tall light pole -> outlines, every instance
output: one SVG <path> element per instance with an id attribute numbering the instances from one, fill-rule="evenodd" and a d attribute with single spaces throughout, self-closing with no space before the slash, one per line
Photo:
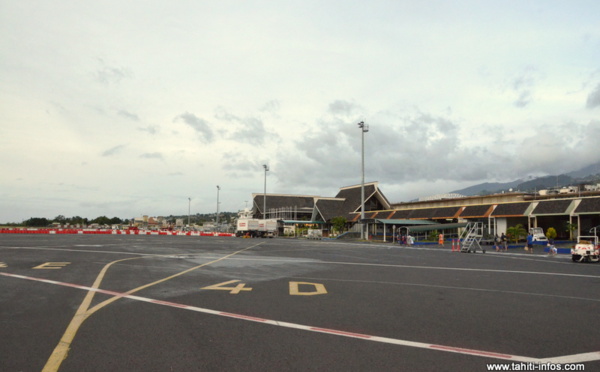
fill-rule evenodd
<path id="1" fill-rule="evenodd" d="M 217 204 L 216 221 L 216 226 L 218 232 L 219 230 L 219 195 L 220 187 L 221 186 L 217 185 Z"/>
<path id="2" fill-rule="evenodd" d="M 361 130 L 361 137 L 362 141 L 361 148 L 362 178 L 361 185 L 361 240 L 364 240 L 365 234 L 363 223 L 364 218 L 365 220 L 364 209 L 365 198 L 364 189 L 364 182 L 365 178 L 364 176 L 365 172 L 364 167 L 365 162 L 364 159 L 364 133 L 368 132 L 369 126 L 362 121 L 358 123 L 358 126 Z"/>
<path id="3" fill-rule="evenodd" d="M 190 227 L 190 223 L 191 207 L 191 197 L 189 197 L 188 200 L 188 227 Z"/>
<path id="4" fill-rule="evenodd" d="M 266 181 L 267 173 L 269 170 L 269 169 L 268 165 L 264 164 L 263 166 L 265 171 L 264 180 L 264 195 L 263 215 L 263 219 L 266 219 Z"/>

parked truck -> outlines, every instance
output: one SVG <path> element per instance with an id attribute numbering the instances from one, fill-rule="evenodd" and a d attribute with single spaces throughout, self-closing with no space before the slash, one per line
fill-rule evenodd
<path id="1" fill-rule="evenodd" d="M 275 219 L 265 219 L 263 220 L 258 220 L 259 222 L 259 226 L 258 230 L 260 238 L 261 237 L 265 237 L 272 238 L 276 236 L 277 228 L 277 220 Z"/>
<path id="2" fill-rule="evenodd" d="M 267 237 L 271 238 L 277 235 L 277 219 L 259 219 L 253 218 L 251 210 L 246 209 L 239 212 L 236 227 L 236 237 Z"/>

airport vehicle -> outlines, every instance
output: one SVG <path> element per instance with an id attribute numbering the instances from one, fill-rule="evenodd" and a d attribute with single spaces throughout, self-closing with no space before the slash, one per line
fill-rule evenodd
<path id="1" fill-rule="evenodd" d="M 594 236 L 578 236 L 576 245 L 571 249 L 572 261 L 577 262 L 599 262 L 600 258 L 600 247 L 598 243 L 598 237 Z"/>
<path id="2" fill-rule="evenodd" d="M 534 227 L 529 229 L 529 233 L 533 236 L 533 244 L 546 245 L 548 244 L 548 240 L 543 231 L 543 228 L 539 227 Z"/>
<path id="3" fill-rule="evenodd" d="M 307 238 L 310 239 L 315 239 L 319 240 L 322 239 L 322 230 L 318 229 L 309 229 L 307 232 Z"/>
<path id="4" fill-rule="evenodd" d="M 263 220 L 257 220 L 259 221 L 258 225 L 258 229 L 259 235 L 257 236 L 271 238 L 276 236 L 277 226 L 277 220 L 275 219 L 267 219 Z"/>
<path id="5" fill-rule="evenodd" d="M 271 238 L 276 235 L 277 227 L 277 219 L 260 219 L 252 218 L 252 211 L 246 209 L 239 212 L 236 227 L 236 236 L 239 237 L 243 236 L 252 237 L 267 237 Z"/>

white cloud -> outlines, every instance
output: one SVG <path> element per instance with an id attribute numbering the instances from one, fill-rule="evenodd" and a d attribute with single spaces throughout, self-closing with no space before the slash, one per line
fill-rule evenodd
<path id="1" fill-rule="evenodd" d="M 600 106 L 600 82 L 596 87 L 589 95 L 587 99 L 586 106 L 589 109 L 593 109 Z"/>
<path id="2" fill-rule="evenodd" d="M 117 67 L 113 66 L 108 63 L 102 58 L 97 58 L 97 66 L 95 70 L 91 73 L 93 80 L 102 84 L 106 86 L 111 85 L 115 85 L 120 83 L 124 80 L 133 78 L 133 74 L 129 68 L 123 67 Z"/>
<path id="3" fill-rule="evenodd" d="M 163 160 L 163 154 L 162 154 L 159 152 L 154 152 L 152 153 L 146 153 L 142 154 L 139 156 L 140 158 L 149 159 L 156 159 Z"/>
<path id="4" fill-rule="evenodd" d="M 208 143 L 212 142 L 214 137 L 213 131 L 207 121 L 203 119 L 199 118 L 193 114 L 187 112 L 176 117 L 174 121 L 177 122 L 182 121 L 197 132 L 199 136 L 203 142 Z"/>
<path id="5" fill-rule="evenodd" d="M 122 152 L 126 147 L 128 145 L 118 145 L 116 146 L 111 148 L 103 152 L 102 151 L 102 156 L 106 157 L 109 156 L 113 156 L 117 154 Z"/>

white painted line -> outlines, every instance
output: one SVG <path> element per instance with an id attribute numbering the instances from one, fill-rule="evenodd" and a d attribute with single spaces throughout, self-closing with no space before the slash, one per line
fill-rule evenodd
<path id="1" fill-rule="evenodd" d="M 273 320 L 203 308 L 138 296 L 68 283 L 20 275 L 0 272 L 1 276 L 16 278 L 75 288 L 84 290 L 97 292 L 134 300 L 182 309 L 203 313 L 282 327 L 326 334 L 357 339 L 417 348 L 468 355 L 513 361 L 538 363 L 541 361 L 547 361 L 579 359 L 587 361 L 591 361 L 600 360 L 600 352 L 595 352 L 562 357 L 541 359 L 480 350 L 462 348 L 443 345 L 431 344 L 391 338 L 375 336 L 325 328 L 309 326 L 295 323 L 282 322 Z"/>
<path id="2" fill-rule="evenodd" d="M 562 364 L 579 363 L 588 362 L 600 360 L 600 351 L 596 352 L 586 353 L 556 357 L 542 359 L 540 362 L 543 363 L 551 363 Z"/>

